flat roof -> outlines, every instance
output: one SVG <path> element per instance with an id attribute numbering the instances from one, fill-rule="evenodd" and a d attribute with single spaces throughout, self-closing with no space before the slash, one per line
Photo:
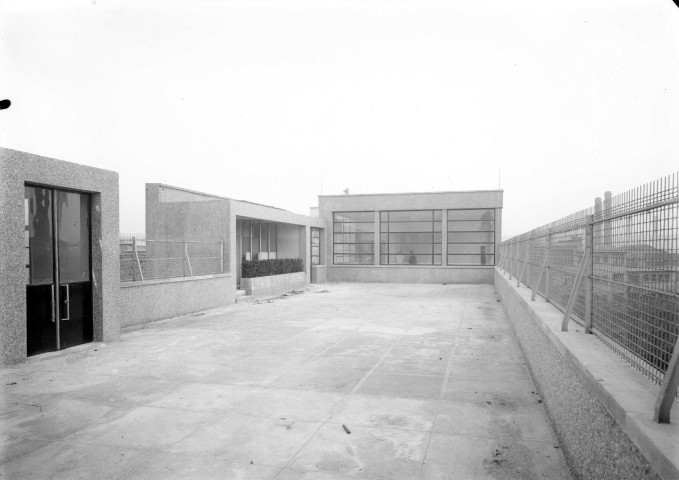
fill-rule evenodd
<path id="1" fill-rule="evenodd" d="M 366 193 L 352 194 L 354 193 L 346 194 L 324 195 L 318 195 L 319 198 L 324 197 L 347 197 L 370 196 L 389 196 L 412 195 L 421 195 L 444 194 L 474 193 L 497 192 L 504 192 L 504 189 L 492 189 L 488 190 L 480 190 L 448 191 L 440 191 L 418 192 L 389 193 Z"/>

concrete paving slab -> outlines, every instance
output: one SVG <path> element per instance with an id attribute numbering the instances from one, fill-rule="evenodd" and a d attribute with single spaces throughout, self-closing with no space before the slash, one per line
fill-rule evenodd
<path id="1" fill-rule="evenodd" d="M 439 407 L 433 431 L 439 433 L 491 438 L 506 441 L 528 440 L 537 442 L 556 443 L 554 435 L 545 418 L 544 421 L 535 421 L 541 415 L 545 415 L 541 405 L 535 405 L 530 408 L 517 408 L 512 404 L 497 401 L 486 400 L 480 403 L 441 401 Z"/>
<path id="2" fill-rule="evenodd" d="M 14 460 L 0 466 L 0 478 L 8 480 L 30 479 L 53 480 L 66 480 L 117 479 L 132 468 L 151 457 L 152 453 L 138 450 L 125 449 L 58 441 L 48 445 L 27 455 Z"/>
<path id="3" fill-rule="evenodd" d="M 124 411 L 124 407 L 90 401 L 64 398 L 53 398 L 44 402 L 28 404 L 22 404 L 20 409 L 14 410 L 0 415 L 0 431 L 7 434 L 28 437 L 51 439 L 60 439 L 87 427 L 93 423 L 102 421 L 114 417 L 122 411 Z"/>
<path id="4" fill-rule="evenodd" d="M 320 427 L 320 423 L 288 419 L 241 416 L 232 416 L 213 421 L 210 425 L 205 426 L 173 446 L 168 452 L 180 455 L 202 456 L 253 463 L 258 465 L 283 466 L 289 462 L 296 453 Z"/>
<path id="5" fill-rule="evenodd" d="M 500 401 L 529 406 L 538 403 L 539 399 L 536 393 L 537 389 L 527 375 L 525 379 L 513 379 L 510 381 L 500 378 L 494 378 L 489 380 L 472 377 L 448 377 L 443 397 L 444 400 L 465 401 L 477 403 L 478 402 L 492 401 L 495 399 L 503 399 Z"/>
<path id="6" fill-rule="evenodd" d="M 276 478 L 276 480 L 354 480 L 359 477 L 324 472 L 306 471 L 296 469 L 284 468 L 280 472 Z"/>
<path id="7" fill-rule="evenodd" d="M 348 435 L 340 424 L 325 424 L 320 430 L 302 449 L 289 466 L 306 470 L 325 471 L 331 473 L 348 474 L 363 478 L 375 478 L 393 480 L 407 480 L 418 477 L 426 449 L 428 438 L 427 432 L 361 427 L 354 427 Z"/>
<path id="8" fill-rule="evenodd" d="M 119 478 L 128 479 L 203 478 L 304 479 L 308 480 L 474 478 L 568 478 L 535 389 L 490 286 L 466 285 L 327 284 L 309 287 L 305 294 L 263 303 L 235 305 L 202 315 L 160 322 L 123 333 L 120 343 L 95 343 L 58 353 L 35 357 L 24 365 L 0 369 L 0 478 Z"/>
<path id="9" fill-rule="evenodd" d="M 409 397 L 435 399 L 439 398 L 445 377 L 438 375 L 410 375 L 379 373 L 375 372 L 368 376 L 357 391 L 357 393 L 382 395 L 398 397 Z"/>
<path id="10" fill-rule="evenodd" d="M 341 394 L 323 392 L 277 389 L 263 389 L 253 395 L 240 405 L 233 413 L 239 415 L 258 416 L 284 420 L 293 419 L 317 422 L 327 419 L 345 396 Z"/>
<path id="11" fill-rule="evenodd" d="M 262 389 L 258 387 L 252 387 L 231 385 L 189 383 L 181 386 L 159 399 L 152 402 L 149 406 L 187 410 L 209 412 L 227 412 L 256 396 Z"/>
<path id="12" fill-rule="evenodd" d="M 428 448 L 421 480 L 495 480 L 499 479 L 516 480 L 570 480 L 570 475 L 566 467 L 561 450 L 554 445 L 536 442 L 505 442 L 492 439 L 433 433 Z"/>
<path id="13" fill-rule="evenodd" d="M 518 362 L 508 362 L 486 361 L 476 357 L 468 360 L 457 359 L 450 367 L 448 372 L 451 377 L 460 377 L 483 378 L 488 380 L 495 379 L 507 379 L 512 378 L 520 381 L 526 378 L 527 374 L 527 370 L 525 364 Z"/>
<path id="14" fill-rule="evenodd" d="M 159 450 L 170 446 L 184 438 L 214 418 L 214 414 L 210 413 L 142 406 L 129 409 L 116 415 L 112 418 L 94 424 L 75 433 L 71 440 L 76 442 L 129 448 L 150 449 Z"/>
<path id="15" fill-rule="evenodd" d="M 286 389 L 290 389 L 313 390 L 348 394 L 355 388 L 366 374 L 366 369 L 350 369 L 352 368 L 325 370 L 313 367 L 298 369 L 282 377 L 273 383 L 271 387 Z"/>
<path id="16" fill-rule="evenodd" d="M 382 360 L 375 370 L 378 373 L 412 374 L 419 375 L 445 375 L 447 364 L 448 362 L 441 359 L 432 360 L 415 358 L 399 358 L 387 357 Z"/>
<path id="17" fill-rule="evenodd" d="M 355 394 L 346 399 L 339 409 L 327 422 L 346 425 L 351 429 L 354 425 L 387 428 L 395 428 L 426 431 L 431 429 L 437 412 L 437 401 L 402 398 L 387 398 L 369 395 L 363 395 Z"/>
<path id="18" fill-rule="evenodd" d="M 278 471 L 278 468 L 252 464 L 248 462 L 236 462 L 212 458 L 186 456 L 161 453 L 123 476 L 120 480 L 145 480 L 152 479 L 175 480 L 186 480 L 190 479 L 203 480 L 268 480 L 273 479 Z"/>
<path id="19" fill-rule="evenodd" d="M 0 464 L 6 463 L 39 449 L 50 443 L 51 440 L 30 438 L 25 437 L 0 434 Z"/>

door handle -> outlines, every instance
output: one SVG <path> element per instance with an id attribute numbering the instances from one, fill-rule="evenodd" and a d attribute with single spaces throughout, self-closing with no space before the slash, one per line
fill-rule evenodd
<path id="1" fill-rule="evenodd" d="M 68 284 L 64 284 L 66 285 L 62 285 L 66 288 L 66 297 L 64 301 L 64 302 L 66 309 L 66 316 L 67 317 L 59 319 L 62 321 L 66 321 L 70 320 L 70 285 Z"/>
<path id="2" fill-rule="evenodd" d="M 55 287 L 53 283 L 50 287 L 51 287 L 50 291 L 51 295 L 51 320 L 53 324 L 55 321 L 55 300 L 54 302 L 55 296 Z"/>

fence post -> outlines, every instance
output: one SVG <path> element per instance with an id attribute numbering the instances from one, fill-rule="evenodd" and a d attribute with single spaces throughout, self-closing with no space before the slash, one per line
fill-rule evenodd
<path id="1" fill-rule="evenodd" d="M 530 240 L 531 234 L 529 231 L 528 236 L 526 242 L 526 255 L 521 270 L 520 275 L 517 279 L 517 287 L 520 287 L 520 284 L 523 278 L 523 275 L 526 269 L 527 264 L 528 262 L 530 251 Z M 525 284 L 528 286 L 528 283 Z M 518 269 L 518 265 L 517 263 L 517 267 Z"/>
<path id="2" fill-rule="evenodd" d="M 191 277 L 193 277 L 193 274 L 190 259 L 188 254 L 188 250 L 187 245 L 188 245 L 186 241 L 184 241 L 184 248 L 185 258 L 189 268 L 189 272 Z"/>
<path id="3" fill-rule="evenodd" d="M 511 283 L 512 279 L 512 271 L 513 273 L 512 265 L 514 261 L 512 257 L 512 253 L 514 253 L 514 249 L 512 247 L 513 241 L 509 239 L 509 245 L 507 245 L 508 250 L 509 248 L 509 253 L 507 256 L 507 271 L 509 274 L 509 280 Z"/>
<path id="4" fill-rule="evenodd" d="M 592 259 L 592 255 L 589 249 L 590 245 L 585 241 L 585 246 L 581 263 L 569 298 L 565 314 L 562 323 L 562 331 L 568 331 L 568 324 L 575 304 L 577 300 L 577 295 L 582 285 L 583 279 L 587 270 L 588 272 Z M 593 222 L 593 215 L 587 215 L 586 233 L 588 228 Z"/>
<path id="5" fill-rule="evenodd" d="M 132 238 L 133 246 L 133 250 L 137 266 L 139 270 L 141 281 L 144 281 L 143 271 L 142 270 L 139 258 L 137 246 L 135 237 Z M 134 279 L 134 273 L 133 275 L 133 281 Z"/>
<path id="6" fill-rule="evenodd" d="M 535 301 L 536 293 L 539 287 L 540 282 L 544 273 L 546 276 L 546 285 L 545 300 L 548 300 L 549 288 L 549 263 L 551 240 L 551 227 L 547 233 L 545 244 L 545 251 L 540 269 L 531 297 L 531 301 Z"/>
<path id="7" fill-rule="evenodd" d="M 592 333 L 592 319 L 593 285 L 593 269 L 594 265 L 593 238 L 593 229 L 594 219 L 593 215 L 587 215 L 587 223 L 585 227 L 585 255 L 589 254 L 589 264 L 586 270 L 584 278 L 585 298 L 585 310 L 584 315 L 585 333 Z"/>
<path id="8" fill-rule="evenodd" d="M 224 258 L 224 241 L 222 240 L 220 240 L 220 272 L 223 273 L 224 271 L 224 262 L 223 264 Z"/>
<path id="9" fill-rule="evenodd" d="M 654 412 L 654 421 L 658 423 L 670 423 L 670 412 L 679 387 L 679 337 L 674 347 L 673 353 L 663 380 L 656 402 Z"/>

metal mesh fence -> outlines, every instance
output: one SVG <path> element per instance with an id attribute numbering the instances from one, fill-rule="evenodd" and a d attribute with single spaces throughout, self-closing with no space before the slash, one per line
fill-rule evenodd
<path id="1" fill-rule="evenodd" d="M 221 242 L 174 241 L 162 240 L 146 240 L 140 235 L 120 235 L 120 270 L 121 282 L 127 282 L 158 279 L 178 278 L 223 273 L 223 246 Z"/>
<path id="2" fill-rule="evenodd" d="M 599 199 L 593 207 L 513 238 L 502 243 L 500 265 L 506 272 L 538 293 L 561 310 L 566 311 L 571 295 L 576 294 L 572 312 L 573 320 L 591 330 L 599 339 L 656 383 L 661 384 L 679 336 L 679 174 L 675 174 L 613 197 L 607 192 L 603 204 Z M 574 292 L 576 278 L 582 265 L 584 279 Z M 589 259 L 588 269 L 582 263 L 587 255 Z"/>

